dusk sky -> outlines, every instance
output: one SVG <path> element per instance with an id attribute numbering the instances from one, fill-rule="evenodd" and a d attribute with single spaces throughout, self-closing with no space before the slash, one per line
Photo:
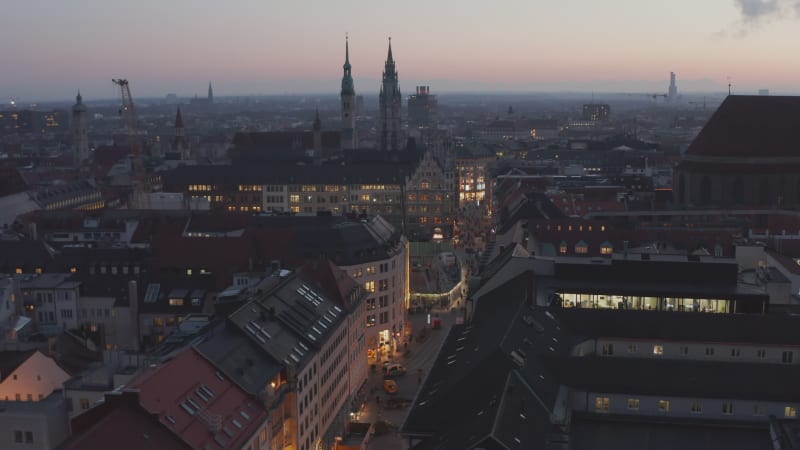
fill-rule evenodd
<path id="1" fill-rule="evenodd" d="M 677 73 L 679 91 L 724 91 L 730 77 L 735 93 L 754 93 L 760 88 L 783 94 L 800 94 L 800 58 L 796 55 L 800 34 L 800 0 L 411 0 L 392 2 L 377 0 L 305 1 L 251 0 L 67 0 L 3 0 L 1 8 L 0 42 L 4 42 L 0 75 L 0 100 L 18 97 L 21 102 L 71 98 L 79 88 L 87 100 L 117 97 L 111 78 L 129 78 L 133 97 L 162 97 L 168 93 L 205 96 L 209 80 L 217 96 L 256 94 L 312 93 L 338 94 L 343 62 L 345 33 L 349 34 L 355 87 L 358 94 L 376 95 L 386 54 L 387 39 L 390 35 L 402 90 L 409 95 L 417 84 L 430 85 L 433 92 L 495 91 L 666 92 L 670 70 Z"/>

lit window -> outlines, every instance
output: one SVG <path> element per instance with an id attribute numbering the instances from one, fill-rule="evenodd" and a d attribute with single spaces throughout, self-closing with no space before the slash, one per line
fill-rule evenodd
<path id="1" fill-rule="evenodd" d="M 183 306 L 184 302 L 184 300 L 180 298 L 170 298 L 169 301 L 169 305 L 172 306 Z"/>
<path id="2" fill-rule="evenodd" d="M 610 401 L 609 397 L 596 397 L 596 410 L 599 411 L 608 411 L 610 407 Z"/>
<path id="3" fill-rule="evenodd" d="M 698 414 L 702 413 L 702 402 L 698 401 L 692 401 L 690 407 L 690 411 L 693 413 Z"/>
<path id="4" fill-rule="evenodd" d="M 369 281 L 365 283 L 365 289 L 369 292 L 375 292 L 375 281 Z"/>
<path id="5" fill-rule="evenodd" d="M 670 410 L 670 401 L 668 400 L 659 400 L 658 405 L 658 410 L 661 412 L 669 412 Z"/>
<path id="6" fill-rule="evenodd" d="M 663 346 L 661 345 L 654 345 L 653 350 L 653 354 L 656 355 L 663 355 Z"/>
<path id="7" fill-rule="evenodd" d="M 725 415 L 732 415 L 734 410 L 732 402 L 724 402 L 722 406 L 722 414 Z"/>
<path id="8" fill-rule="evenodd" d="M 639 410 L 640 404 L 640 400 L 637 398 L 629 398 L 627 401 L 628 409 L 631 410 Z"/>
<path id="9" fill-rule="evenodd" d="M 40 267 L 36 267 L 35 269 L 35 273 L 37 274 L 41 274 L 42 272 L 42 268 Z"/>
<path id="10" fill-rule="evenodd" d="M 16 274 L 21 274 L 23 273 L 23 269 L 21 268 L 16 268 L 15 271 Z"/>
<path id="11" fill-rule="evenodd" d="M 614 350 L 614 346 L 613 343 L 604 343 L 602 347 L 602 354 L 605 355 L 613 355 Z"/>
<path id="12" fill-rule="evenodd" d="M 785 409 L 784 416 L 793 418 L 797 416 L 796 407 L 792 406 L 786 406 Z"/>

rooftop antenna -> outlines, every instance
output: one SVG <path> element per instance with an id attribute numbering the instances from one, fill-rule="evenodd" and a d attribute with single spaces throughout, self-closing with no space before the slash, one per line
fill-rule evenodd
<path id="1" fill-rule="evenodd" d="M 730 97 L 731 93 L 731 77 L 727 77 L 728 83 L 728 94 Z"/>

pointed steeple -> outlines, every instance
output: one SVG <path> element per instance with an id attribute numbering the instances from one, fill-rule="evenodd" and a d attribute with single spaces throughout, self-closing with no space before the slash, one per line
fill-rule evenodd
<path id="1" fill-rule="evenodd" d="M 183 130 L 184 126 L 182 115 L 180 107 L 178 107 L 177 110 L 175 122 L 175 126 L 176 130 L 181 129 L 179 130 Z"/>
<path id="2" fill-rule="evenodd" d="M 391 38 L 389 38 L 388 52 L 384 70 L 382 77 L 382 83 L 380 89 L 379 99 L 381 114 L 381 121 L 380 148 L 384 151 L 396 151 L 400 149 L 401 131 L 401 119 L 402 99 L 399 87 L 397 70 L 393 56 L 391 44 Z"/>
<path id="3" fill-rule="evenodd" d="M 349 37 L 346 33 L 346 55 L 345 62 L 343 68 L 346 70 L 350 70 L 351 66 L 349 60 Z"/>
<path id="4" fill-rule="evenodd" d="M 341 86 L 341 91 L 340 95 L 344 96 L 347 95 L 355 95 L 354 86 L 351 71 L 351 65 L 349 59 L 349 39 L 346 34 L 346 53 L 345 62 L 343 66 L 343 76 Z"/>
<path id="5" fill-rule="evenodd" d="M 82 102 L 82 97 L 79 90 L 77 92 L 75 105 L 73 105 L 73 112 L 82 112 L 86 111 L 86 107 Z"/>

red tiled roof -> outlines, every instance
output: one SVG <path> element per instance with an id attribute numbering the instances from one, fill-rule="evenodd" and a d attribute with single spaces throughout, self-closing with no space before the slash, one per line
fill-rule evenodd
<path id="1" fill-rule="evenodd" d="M 152 414 L 157 415 L 160 421 L 193 448 L 212 449 L 241 448 L 245 442 L 253 436 L 266 419 L 266 412 L 256 399 L 252 398 L 229 379 L 218 377 L 216 368 L 193 349 L 189 348 L 180 353 L 172 360 L 132 380 L 131 386 L 139 389 L 140 404 Z M 191 414 L 181 405 L 191 399 L 188 405 L 198 405 L 201 411 Z M 226 443 L 221 446 L 219 441 Z"/>
<path id="2" fill-rule="evenodd" d="M 800 155 L 797 149 L 797 125 L 800 121 L 800 96 L 749 96 L 729 95 L 722 103 L 688 148 L 686 155 L 725 157 L 795 157 Z"/>
<path id="3" fill-rule="evenodd" d="M 72 429 L 74 436 L 58 448 L 64 450 L 106 449 L 123 450 L 176 450 L 193 448 L 183 442 L 138 405 L 132 401 L 122 399 L 114 404 L 108 404 L 108 397 L 106 403 L 92 409 L 73 420 Z M 94 422 L 88 424 L 91 428 L 85 429 L 87 420 Z M 83 427 L 75 424 L 84 422 Z"/>

